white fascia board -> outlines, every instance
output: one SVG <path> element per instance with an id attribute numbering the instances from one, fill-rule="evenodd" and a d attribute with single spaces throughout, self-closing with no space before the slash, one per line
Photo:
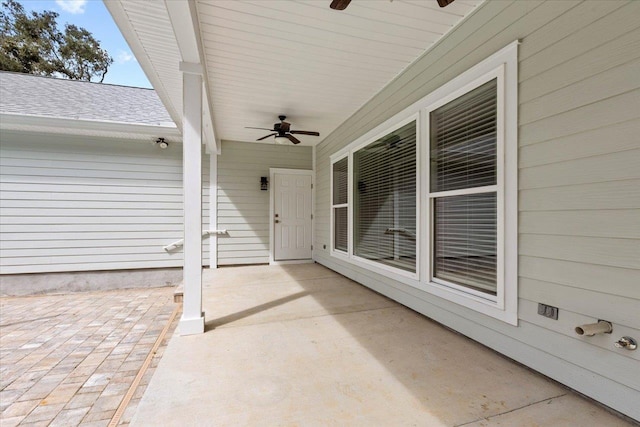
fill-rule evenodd
<path id="1" fill-rule="evenodd" d="M 182 127 L 182 112 L 172 103 L 171 99 L 166 91 L 158 74 L 152 62 L 146 53 L 145 48 L 139 40 L 126 12 L 122 5 L 122 0 L 103 0 L 103 2 L 113 18 L 121 33 L 127 42 L 137 60 L 154 89 L 176 125 L 181 129 Z"/>
<path id="2" fill-rule="evenodd" d="M 207 151 L 212 154 L 220 154 L 220 145 L 216 137 L 215 126 L 212 113 L 213 109 L 210 97 L 210 89 L 205 57 L 204 51 L 200 35 L 198 16 L 195 2 L 187 1 L 182 2 L 165 0 L 165 4 L 173 29 L 177 44 L 181 54 L 183 63 L 201 64 L 204 90 L 203 105 L 203 131 L 204 141 L 207 147 Z M 186 69 L 185 72 L 191 72 Z"/>
<path id="3" fill-rule="evenodd" d="M 207 149 L 208 154 L 215 155 L 221 155 L 221 143 L 218 143 L 216 139 L 209 99 L 208 90 L 208 85 L 205 80 L 204 85 L 203 112 L 203 136 Z"/>
<path id="4" fill-rule="evenodd" d="M 65 133 L 72 133 L 76 130 L 92 131 L 103 135 L 110 132 L 120 135 L 124 133 L 152 137 L 164 137 L 178 140 L 182 139 L 180 132 L 175 125 L 167 126 L 162 125 L 140 124 L 107 121 L 74 119 L 42 116 L 16 114 L 0 113 L 0 123 L 2 128 L 9 129 L 18 126 L 30 126 L 36 128 L 40 127 L 46 130 L 54 128 L 59 129 Z"/>

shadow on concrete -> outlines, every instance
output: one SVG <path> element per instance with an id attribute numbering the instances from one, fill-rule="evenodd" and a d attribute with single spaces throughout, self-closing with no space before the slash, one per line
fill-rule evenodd
<path id="1" fill-rule="evenodd" d="M 237 267 L 220 268 L 212 272 L 203 290 L 205 310 L 209 317 L 215 313 L 218 317 L 206 322 L 208 333 L 197 337 L 174 336 L 135 417 L 149 425 L 183 425 L 187 416 L 193 421 L 191 425 L 399 425 L 462 426 L 528 407 L 537 408 L 553 420 L 545 425 L 552 425 L 571 408 L 555 401 L 568 392 L 555 383 L 523 367 L 413 311 L 319 264 Z M 577 425 L 617 425 L 605 417 L 595 424 L 593 419 L 575 419 Z M 505 425 L 529 425 L 525 418 Z M 593 412 L 581 409 L 570 413 L 588 414 Z M 574 405 L 577 397 L 565 396 Z"/>
<path id="2" fill-rule="evenodd" d="M 403 306 L 376 292 L 335 272 L 328 270 L 341 279 L 340 284 L 332 289 L 320 286 L 296 265 L 283 265 L 282 269 L 294 280 L 318 303 L 380 364 L 416 399 L 424 410 L 446 425 L 453 425 L 480 420 L 551 398 L 566 394 L 554 381 L 533 372 L 499 355 L 492 350 L 455 332 L 432 320 Z M 357 304 L 348 306 L 336 306 L 336 292 L 346 296 L 350 294 L 360 295 L 370 301 L 386 300 L 389 304 L 372 304 L 370 311 Z M 317 263 L 318 268 L 327 268 Z"/>
<path id="3" fill-rule="evenodd" d="M 246 318 L 298 299 L 309 295 L 309 292 L 298 292 L 298 293 L 281 298 L 240 311 L 233 314 L 210 320 L 205 322 L 205 332 L 230 323 Z"/>

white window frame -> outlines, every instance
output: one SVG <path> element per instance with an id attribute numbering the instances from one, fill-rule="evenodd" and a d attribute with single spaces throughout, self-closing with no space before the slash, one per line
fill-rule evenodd
<path id="1" fill-rule="evenodd" d="M 418 287 L 421 261 L 419 238 L 416 239 L 416 273 L 370 260 L 354 255 L 353 199 L 353 153 L 367 146 L 381 138 L 413 121 L 416 122 L 416 236 L 420 236 L 421 231 L 420 216 L 420 204 L 421 182 L 420 161 L 421 151 L 419 141 L 419 137 L 421 130 L 419 112 L 414 111 L 401 117 L 394 115 L 394 120 L 385 122 L 384 126 L 374 129 L 375 132 L 369 132 L 339 151 L 330 156 L 330 207 L 331 211 L 330 222 L 330 242 L 331 248 L 330 255 L 360 267 L 412 286 Z M 348 252 L 334 250 L 334 224 L 333 209 L 343 205 L 333 205 L 333 164 L 346 157 L 348 158 Z"/>
<path id="2" fill-rule="evenodd" d="M 398 121 L 393 125 L 360 143 L 350 147 L 349 154 L 349 181 L 351 185 L 349 189 L 350 202 L 353 196 L 353 155 L 358 151 L 373 143 L 406 125 L 414 121 L 416 125 L 416 236 L 420 236 L 420 205 L 419 201 L 420 193 L 420 152 L 419 145 L 420 125 L 419 114 L 416 113 L 402 120 Z M 416 272 L 412 272 L 364 258 L 355 255 L 353 244 L 355 231 L 353 225 L 353 203 L 349 203 L 351 207 L 349 211 L 350 218 L 349 227 L 349 256 L 352 261 L 362 265 L 376 268 L 382 270 L 389 276 L 396 279 L 398 275 L 408 279 L 419 280 L 420 262 L 420 245 L 416 237 Z"/>
<path id="3" fill-rule="evenodd" d="M 430 294 L 513 325 L 518 325 L 517 305 L 518 301 L 518 239 L 518 134 L 518 41 L 514 41 L 500 50 L 387 120 L 331 156 L 331 176 L 333 171 L 333 162 L 348 156 L 349 177 L 348 192 L 348 229 L 349 249 L 348 254 L 331 250 L 331 255 L 368 270 L 388 277 Z M 432 215 L 429 179 L 429 112 L 489 81 L 497 77 L 498 123 L 497 160 L 498 164 L 496 189 L 497 193 L 498 226 L 497 295 L 493 297 L 466 287 L 432 280 L 431 245 Z M 417 262 L 415 274 L 368 260 L 353 256 L 353 216 L 352 195 L 353 153 L 411 120 L 416 120 L 417 132 L 417 220 Z M 331 246 L 333 248 L 333 203 L 331 198 Z M 466 190 L 456 190 L 447 194 L 458 192 L 463 195 Z M 331 197 L 333 193 L 333 182 L 331 181 Z"/>
<path id="4" fill-rule="evenodd" d="M 347 152 L 345 153 L 339 153 L 330 157 L 330 241 L 330 254 L 333 256 L 349 258 L 348 257 L 351 245 L 351 240 L 349 231 L 352 227 L 350 214 L 351 208 L 351 162 Z M 346 158 L 347 160 L 347 203 L 337 205 L 333 203 L 333 197 L 334 183 L 333 172 L 334 164 Z M 347 251 L 343 251 L 335 249 L 335 208 L 347 207 Z"/>
<path id="5" fill-rule="evenodd" d="M 429 207 L 429 230 L 434 230 L 434 207 L 435 199 L 451 196 L 487 193 L 496 193 L 497 203 L 497 234 L 496 238 L 497 248 L 496 284 L 497 288 L 495 296 L 435 277 L 434 272 L 434 247 L 435 239 L 432 233 L 429 237 L 429 250 L 428 254 L 429 270 L 428 282 L 433 287 L 442 287 L 446 289 L 456 291 L 454 295 L 462 294 L 477 301 L 494 305 L 501 309 L 504 308 L 504 277 L 502 273 L 504 267 L 504 162 L 504 64 L 466 85 L 452 92 L 435 103 L 426 108 L 426 115 L 451 102 L 492 80 L 497 79 L 497 100 L 496 153 L 496 184 L 485 186 L 443 191 L 431 191 L 429 182 L 430 174 L 427 174 L 427 191 Z M 426 134 L 430 136 L 430 120 L 426 122 Z M 426 163 L 431 165 L 430 155 Z M 425 144 L 430 145 L 430 140 L 426 140 Z M 455 301 L 461 303 L 464 301 Z"/>
<path id="6" fill-rule="evenodd" d="M 426 265 L 425 290 L 440 297 L 517 326 L 517 289 L 518 285 L 517 264 L 517 220 L 518 216 L 517 197 L 518 162 L 517 151 L 518 147 L 517 134 L 517 50 L 518 42 L 514 42 L 476 66 L 456 78 L 438 90 L 438 96 L 424 110 L 425 125 L 424 144 L 430 146 L 429 113 L 492 80 L 497 78 L 497 176 L 496 185 L 477 188 L 438 192 L 430 192 L 430 173 L 424 174 L 429 222 L 429 234 L 426 243 Z M 494 296 L 443 280 L 435 278 L 433 274 L 433 202 L 438 196 L 477 193 L 482 192 L 497 192 L 497 290 Z M 425 164 L 430 165 L 429 153 Z"/>

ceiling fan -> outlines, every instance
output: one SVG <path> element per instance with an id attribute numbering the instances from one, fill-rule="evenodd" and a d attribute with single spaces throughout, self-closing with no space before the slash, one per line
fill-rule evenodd
<path id="1" fill-rule="evenodd" d="M 339 10 L 343 10 L 348 6 L 351 1 L 352 0 L 333 0 L 330 5 L 331 10 L 332 9 Z M 449 4 L 450 4 L 455 0 L 437 0 L 438 3 L 440 7 L 445 7 Z"/>
<path id="2" fill-rule="evenodd" d="M 284 115 L 278 115 L 280 123 L 275 123 L 272 129 L 257 127 L 245 127 L 248 129 L 260 129 L 275 132 L 257 139 L 258 142 L 274 135 L 276 143 L 281 143 L 289 141 L 295 144 L 299 144 L 301 141 L 292 135 L 296 134 L 316 136 L 320 136 L 319 132 L 296 130 L 290 130 L 290 123 L 284 121 L 287 117 Z"/>

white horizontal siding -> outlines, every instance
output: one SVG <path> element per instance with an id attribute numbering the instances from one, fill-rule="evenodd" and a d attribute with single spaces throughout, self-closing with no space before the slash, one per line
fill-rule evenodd
<path id="1" fill-rule="evenodd" d="M 631 1 L 582 2 L 578 1 L 489 1 L 371 100 L 317 147 L 315 247 L 314 259 L 584 393 L 636 419 L 640 419 L 640 371 L 638 367 L 639 353 L 614 348 L 613 343 L 624 334 L 640 338 L 640 103 L 640 3 Z M 322 245 L 329 245 L 329 156 L 515 39 L 522 40 L 519 49 L 519 327 L 514 327 L 330 256 Z M 604 318 L 614 323 L 614 334 L 586 338 L 575 335 L 574 326 Z M 539 301 L 560 308 L 558 321 L 536 314 Z"/>
<path id="2" fill-rule="evenodd" d="M 260 177 L 269 177 L 269 168 L 312 169 L 312 147 L 289 146 L 222 141 L 222 153 L 218 158 L 218 184 L 217 229 L 227 229 L 228 234 L 217 236 L 217 265 L 261 264 L 269 262 L 269 197 L 271 191 L 260 191 Z M 272 183 L 268 183 L 271 190 Z"/>
<path id="3" fill-rule="evenodd" d="M 181 144 L 175 143 L 163 151 L 150 142 L 2 131 L 0 157 L 0 268 L 2 274 L 79 271 L 171 267 L 182 266 L 182 250 L 166 253 L 162 247 L 182 238 L 183 229 L 182 192 L 182 159 Z M 209 160 L 205 154 L 203 161 L 203 229 L 209 229 Z M 208 239 L 203 240 L 203 264 L 208 265 L 209 253 Z"/>

